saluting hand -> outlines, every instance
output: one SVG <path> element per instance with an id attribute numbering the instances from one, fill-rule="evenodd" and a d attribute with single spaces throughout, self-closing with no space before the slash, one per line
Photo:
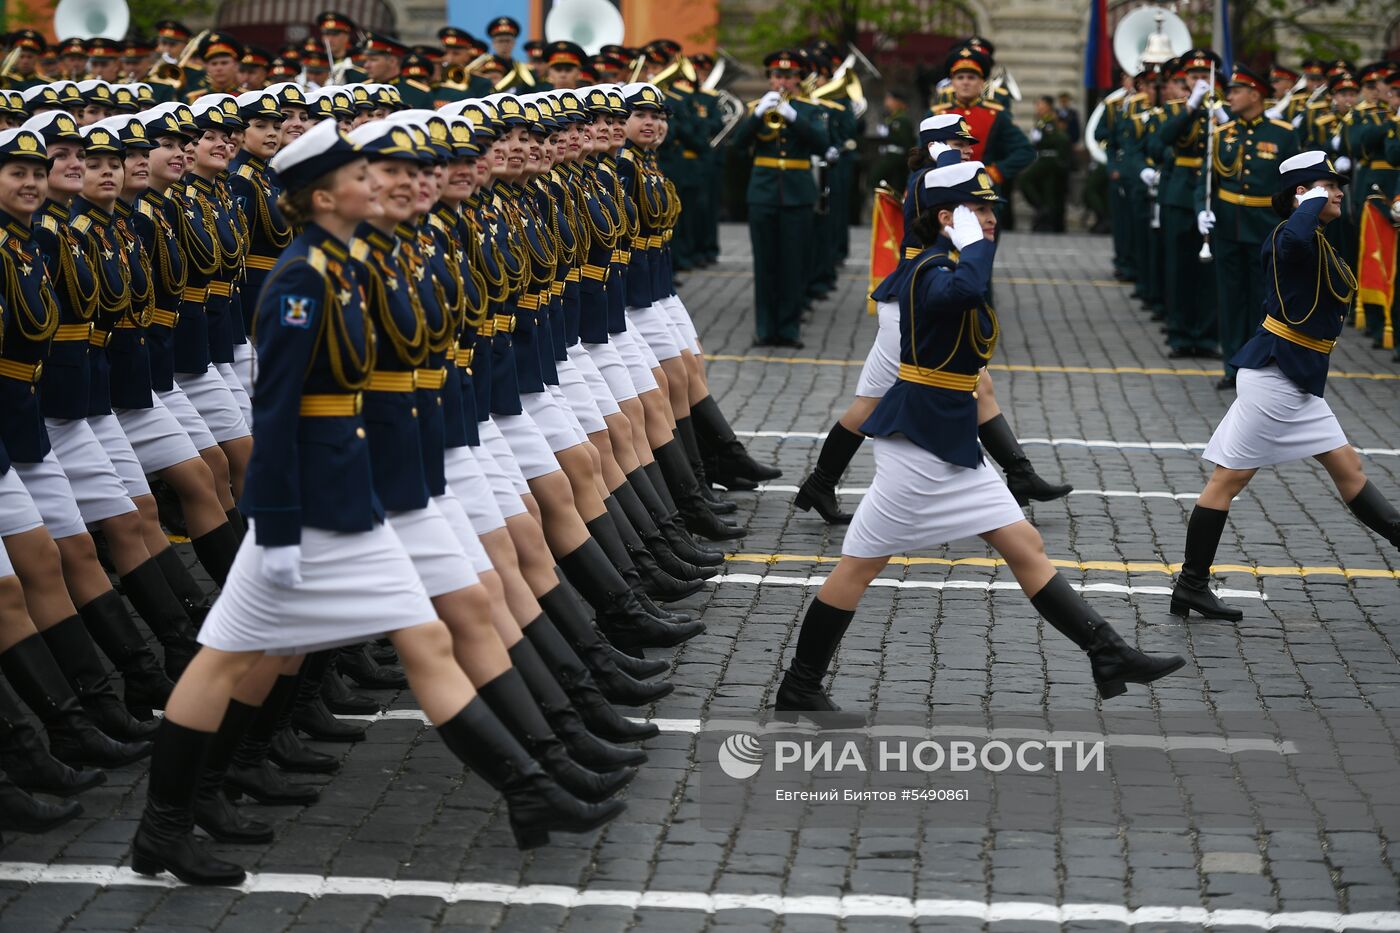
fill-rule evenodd
<path id="1" fill-rule="evenodd" d="M 985 238 L 981 224 L 976 215 L 966 205 L 958 205 L 953 212 L 953 223 L 948 235 L 955 246 L 959 251 Z"/>
<path id="2" fill-rule="evenodd" d="M 262 564 L 262 573 L 269 582 L 278 586 L 293 587 L 303 582 L 300 569 L 301 549 L 299 545 L 265 547 Z"/>
<path id="3" fill-rule="evenodd" d="M 1301 206 L 1306 201 L 1329 198 L 1329 193 L 1326 189 L 1314 187 L 1305 192 L 1304 194 L 1296 196 L 1295 201 L 1296 205 Z"/>

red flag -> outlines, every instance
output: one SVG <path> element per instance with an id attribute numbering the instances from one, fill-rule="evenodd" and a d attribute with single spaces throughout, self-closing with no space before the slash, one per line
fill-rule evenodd
<path id="1" fill-rule="evenodd" d="M 875 191 L 872 211 L 869 294 L 887 276 L 895 270 L 902 256 L 901 245 L 904 233 L 902 203 L 893 190 L 881 184 Z M 869 314 L 876 314 L 876 306 L 874 300 L 868 300 L 867 309 Z"/>
<path id="2" fill-rule="evenodd" d="M 1397 233 L 1390 221 L 1382 199 L 1369 197 L 1365 202 L 1361 224 L 1359 262 L 1357 271 L 1358 295 L 1361 304 L 1379 306 L 1386 317 L 1383 333 L 1384 346 L 1388 349 L 1393 347 L 1393 321 L 1389 318 L 1395 293 Z"/>

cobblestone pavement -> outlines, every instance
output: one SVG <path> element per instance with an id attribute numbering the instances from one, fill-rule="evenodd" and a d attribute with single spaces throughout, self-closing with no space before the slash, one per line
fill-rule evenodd
<path id="1" fill-rule="evenodd" d="M 1004 328 L 994 367 L 998 398 L 1042 474 L 1075 483 L 1076 495 L 1032 509 L 1050 555 L 1130 641 L 1189 658 L 1181 674 L 1103 705 L 1167 726 L 1176 713 L 1201 720 L 1197 734 L 1214 735 L 1231 714 L 1312 717 L 1336 736 L 1360 737 L 1342 754 L 1212 751 L 1172 755 L 1152 819 L 1118 793 L 1076 801 L 1098 819 L 1056 817 L 1076 788 L 1071 777 L 1033 828 L 995 827 L 934 809 L 904 824 L 836 825 L 811 808 L 784 827 L 702 811 L 695 792 L 715 765 L 701 753 L 700 720 L 749 717 L 768 704 L 823 561 L 838 555 L 841 533 L 792 508 L 793 486 L 815 461 L 819 435 L 847 404 L 876 327 L 863 310 L 865 231 L 853 231 L 854 254 L 831 301 L 818 304 L 801 352 L 751 350 L 751 280 L 745 231 L 726 227 L 722 263 L 687 279 L 681 291 L 703 335 L 712 389 L 759 459 L 777 461 L 785 473 L 769 490 L 734 495 L 750 531 L 722 582 L 684 604 L 702 611 L 710 632 L 675 651 L 675 694 L 636 715 L 662 720 L 646 768 L 627 793 L 630 811 L 606 830 L 521 856 L 510 845 L 504 810 L 477 777 L 466 776 L 401 694 L 361 745 L 337 747 L 344 765 L 313 808 L 257 808 L 279 828 L 269 847 L 219 847 L 255 873 L 249 890 L 200 890 L 141 882 L 123 867 L 145 787 L 143 767 L 112 772 L 108 785 L 83 795 L 86 816 L 47 836 L 8 835 L 0 854 L 0 929 L 7 931 L 441 931 L 976 930 L 1241 930 L 1400 929 L 1400 884 L 1388 837 L 1400 814 L 1397 802 L 1354 789 L 1394 780 L 1398 746 L 1386 715 L 1400 708 L 1400 618 L 1394 550 L 1350 518 L 1321 469 L 1309 462 L 1263 471 L 1236 504 L 1218 557 L 1218 584 L 1247 596 L 1240 625 L 1178 620 L 1166 613 L 1167 562 L 1180 561 L 1187 513 L 1206 473 L 1197 454 L 1228 405 L 1213 366 L 1168 361 L 1156 327 L 1111 277 L 1106 237 L 1008 234 L 1000 251 L 995 291 Z M 1084 657 L 1042 624 L 980 542 L 962 542 L 890 567 L 867 597 L 837 660 L 833 695 L 845 706 L 894 713 L 1095 710 Z M 1400 370 L 1349 331 L 1336 352 L 1327 396 L 1380 488 L 1400 498 Z M 873 475 L 868 444 L 846 478 L 848 506 Z M 1331 800 L 1298 791 L 1308 772 L 1335 777 Z M 1195 769 L 1220 772 L 1219 794 L 1189 795 Z"/>

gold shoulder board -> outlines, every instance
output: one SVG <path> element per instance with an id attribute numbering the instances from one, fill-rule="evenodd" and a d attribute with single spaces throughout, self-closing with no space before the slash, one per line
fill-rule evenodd
<path id="1" fill-rule="evenodd" d="M 69 223 L 80 233 L 84 234 L 92 227 L 92 221 L 87 215 L 81 215 Z"/>
<path id="2" fill-rule="evenodd" d="M 362 239 L 354 239 L 350 245 L 350 255 L 357 260 L 362 261 L 366 259 L 370 253 L 370 248 L 367 242 Z"/>
<path id="3" fill-rule="evenodd" d="M 1279 128 L 1287 131 L 1291 133 L 1294 131 L 1294 127 L 1290 122 L 1282 120 L 1269 120 L 1272 124 Z"/>
<path id="4" fill-rule="evenodd" d="M 1002 104 L 992 101 L 982 101 L 981 105 L 991 110 L 998 112 L 1003 112 L 1005 109 Z"/>
<path id="5" fill-rule="evenodd" d="M 237 175 L 241 177 L 251 179 L 255 177 L 255 170 L 251 165 L 244 163 L 238 169 Z"/>
<path id="6" fill-rule="evenodd" d="M 324 273 L 327 267 L 327 259 L 325 253 L 320 247 L 312 246 L 308 251 L 307 260 L 308 264 L 314 269 L 319 272 Z"/>
<path id="7" fill-rule="evenodd" d="M 58 226 L 56 218 L 46 214 L 40 217 L 40 226 L 51 232 L 58 232 Z"/>

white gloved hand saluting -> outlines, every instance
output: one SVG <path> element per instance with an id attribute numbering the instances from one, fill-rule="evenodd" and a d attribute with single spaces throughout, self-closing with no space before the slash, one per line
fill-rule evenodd
<path id="1" fill-rule="evenodd" d="M 926 147 L 931 162 L 936 163 L 940 155 L 951 150 L 950 146 L 941 142 L 930 142 Z"/>
<path id="2" fill-rule="evenodd" d="M 1193 86 L 1192 91 L 1188 100 L 1188 109 L 1196 109 L 1209 92 L 1210 86 L 1208 82 L 1202 79 L 1198 79 Z"/>
<path id="3" fill-rule="evenodd" d="M 301 550 L 299 545 L 265 547 L 261 567 L 264 578 L 274 585 L 285 587 L 293 587 L 301 583 L 302 579 L 300 568 Z"/>
<path id="4" fill-rule="evenodd" d="M 1299 206 L 1308 201 L 1329 198 L 1329 193 L 1326 189 L 1315 187 L 1310 189 L 1303 194 L 1296 197 L 1295 202 Z"/>
<path id="5" fill-rule="evenodd" d="M 1209 235 L 1216 221 L 1216 217 L 1212 211 L 1208 210 L 1203 210 L 1198 213 L 1197 221 L 1198 231 L 1203 237 Z"/>
<path id="6" fill-rule="evenodd" d="M 965 205 L 958 205 L 953 212 L 953 224 L 949 231 L 949 236 L 955 247 L 960 251 L 984 238 L 982 227 L 976 215 Z"/>

